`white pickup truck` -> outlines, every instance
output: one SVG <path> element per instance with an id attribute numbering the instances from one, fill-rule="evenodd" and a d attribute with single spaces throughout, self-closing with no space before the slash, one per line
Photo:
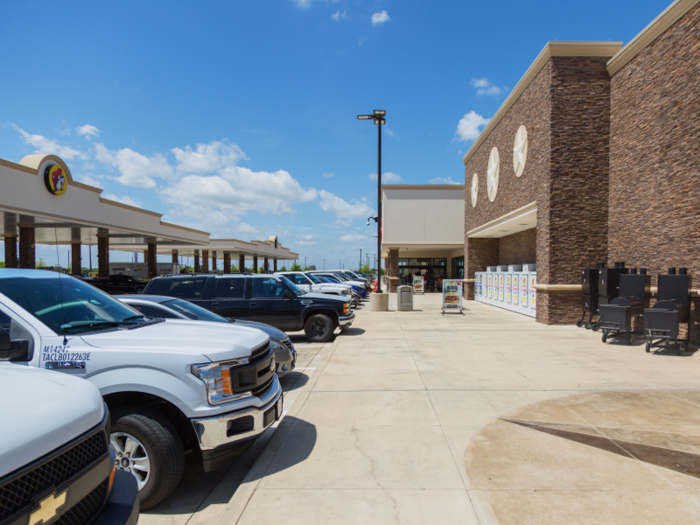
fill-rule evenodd
<path id="1" fill-rule="evenodd" d="M 134 477 L 123 471 L 115 472 L 116 451 L 109 444 L 109 415 L 98 389 L 89 382 L 43 370 L 4 362 L 12 350 L 11 338 L 8 332 L 0 330 L 0 439 L 0 523 L 11 525 L 43 524 L 68 525 L 134 525 L 138 522 L 139 504 L 137 484 Z"/>
<path id="2" fill-rule="evenodd" d="M 337 284 L 324 283 L 318 279 L 312 274 L 300 271 L 286 271 L 284 272 L 277 272 L 273 275 L 283 276 L 287 277 L 293 283 L 306 292 L 327 294 L 352 297 L 352 305 L 356 307 L 359 303 L 359 295 L 353 291 L 351 286 L 339 283 Z"/>
<path id="3" fill-rule="evenodd" d="M 282 392 L 275 370 L 274 354 L 268 336 L 259 330 L 230 324 L 214 328 L 212 323 L 147 318 L 109 295 L 80 280 L 48 271 L 0 269 L 0 327 L 11 334 L 12 349 L 8 359 L 18 363 L 87 379 L 98 387 L 111 413 L 111 441 L 120 460 L 115 466 L 132 474 L 137 480 L 141 509 L 147 509 L 165 498 L 177 485 L 182 477 L 185 451 L 189 450 L 201 455 L 205 472 L 227 465 L 282 414 Z"/>

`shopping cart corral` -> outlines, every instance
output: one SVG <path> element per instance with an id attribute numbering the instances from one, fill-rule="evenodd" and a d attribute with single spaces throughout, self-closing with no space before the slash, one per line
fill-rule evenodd
<path id="1" fill-rule="evenodd" d="M 690 314 L 689 296 L 691 287 L 691 276 L 687 274 L 687 268 L 679 268 L 677 275 L 676 268 L 669 268 L 668 275 L 658 275 L 658 300 L 653 307 L 644 310 L 644 319 L 645 335 L 648 339 L 646 346 L 646 352 L 650 352 L 652 347 L 659 346 L 665 342 L 667 347 L 673 341 L 677 348 L 677 354 L 681 355 L 681 346 L 687 347 L 689 341 L 687 338 L 679 341 L 680 326 L 681 322 L 687 324 L 689 334 Z"/>

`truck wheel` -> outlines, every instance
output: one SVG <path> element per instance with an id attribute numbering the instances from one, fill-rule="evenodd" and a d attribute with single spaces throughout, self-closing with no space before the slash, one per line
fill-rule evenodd
<path id="1" fill-rule="evenodd" d="M 308 318 L 304 328 L 307 338 L 312 342 L 327 342 L 332 336 L 334 328 L 334 325 L 332 321 L 327 315 L 321 314 L 315 314 Z"/>
<path id="2" fill-rule="evenodd" d="M 114 410 L 112 414 L 111 442 L 116 449 L 117 455 L 115 465 L 118 470 L 124 470 L 133 474 L 137 481 L 139 491 L 140 509 L 145 510 L 154 506 L 168 496 L 180 482 L 184 468 L 184 455 L 182 443 L 174 427 L 166 418 L 156 411 L 145 407 L 133 406 Z"/>

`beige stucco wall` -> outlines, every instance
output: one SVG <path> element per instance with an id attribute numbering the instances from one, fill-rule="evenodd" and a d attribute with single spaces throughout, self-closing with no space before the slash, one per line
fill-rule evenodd
<path id="1" fill-rule="evenodd" d="M 395 246 L 415 244 L 464 244 L 464 203 L 465 193 L 464 186 L 383 186 L 383 246 Z"/>

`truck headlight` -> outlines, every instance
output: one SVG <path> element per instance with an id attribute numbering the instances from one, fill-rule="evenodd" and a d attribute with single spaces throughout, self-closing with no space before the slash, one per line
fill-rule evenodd
<path id="1" fill-rule="evenodd" d="M 239 360 L 211 363 L 210 364 L 192 365 L 191 370 L 192 374 L 202 380 L 206 386 L 208 399 L 210 404 L 215 405 L 231 401 L 251 394 L 248 392 L 234 394 L 231 378 L 231 369 L 236 366 L 242 364 L 247 363 L 248 359 Z"/>

